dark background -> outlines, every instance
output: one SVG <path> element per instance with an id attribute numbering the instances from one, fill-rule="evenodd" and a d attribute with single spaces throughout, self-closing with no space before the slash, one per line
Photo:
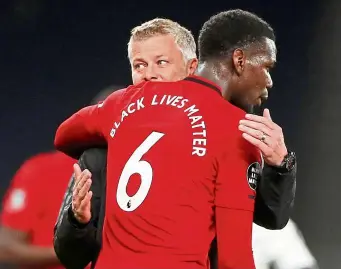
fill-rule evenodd
<path id="1" fill-rule="evenodd" d="M 202 23 L 215 13 L 231 8 L 241 8 L 256 12 L 275 27 L 279 54 L 277 66 L 273 73 L 275 87 L 271 91 L 268 105 L 274 120 L 283 127 L 288 146 L 297 152 L 299 165 L 296 202 L 293 217 L 302 231 L 321 268 L 340 269 L 341 211 L 340 192 L 341 188 L 340 131 L 340 95 L 341 91 L 340 76 L 341 42 L 340 35 L 340 0 L 308 1 L 293 0 L 285 1 L 267 0 L 211 1 L 205 2 L 180 0 L 168 1 L 131 1 L 39 0 L 0 0 L 0 147 L 3 153 L 0 162 L 0 198 L 4 193 L 11 178 L 18 167 L 25 159 L 38 152 L 51 150 L 55 130 L 59 123 L 78 109 L 86 105 L 99 90 L 111 84 L 120 85 L 130 84 L 130 69 L 127 58 L 127 45 L 130 28 L 155 17 L 165 17 L 179 22 L 197 35 Z"/>

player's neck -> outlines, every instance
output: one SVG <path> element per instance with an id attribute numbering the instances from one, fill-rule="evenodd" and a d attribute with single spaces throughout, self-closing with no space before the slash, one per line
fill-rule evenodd
<path id="1" fill-rule="evenodd" d="M 227 82 L 225 80 L 221 79 L 221 75 L 219 71 L 218 70 L 217 66 L 209 62 L 200 62 L 197 69 L 195 73 L 195 75 L 200 76 L 206 79 L 211 81 L 217 85 L 221 88 L 222 92 L 226 90 L 227 86 Z"/>

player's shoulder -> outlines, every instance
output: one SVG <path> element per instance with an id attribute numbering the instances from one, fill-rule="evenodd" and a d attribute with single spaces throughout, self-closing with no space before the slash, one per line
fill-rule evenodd
<path id="1" fill-rule="evenodd" d="M 212 81 L 211 81 L 200 76 L 191 75 L 180 81 L 179 81 L 175 83 L 186 87 L 187 90 L 193 94 L 199 96 L 204 96 L 209 97 L 213 101 L 222 99 L 222 91 L 220 87 Z"/>
<path id="2" fill-rule="evenodd" d="M 245 111 L 238 107 L 223 99 L 224 100 L 220 107 L 221 110 L 223 114 L 221 115 L 224 117 L 229 118 L 229 121 L 233 123 L 234 121 L 234 123 L 238 122 L 245 117 L 246 113 Z"/>
<path id="3" fill-rule="evenodd" d="M 99 107 L 101 107 L 105 105 L 107 106 L 113 104 L 114 104 L 120 101 L 126 92 L 131 86 L 128 86 L 130 87 L 120 89 L 113 92 L 104 100 L 99 102 L 97 105 Z"/>
<path id="4" fill-rule="evenodd" d="M 220 126 L 219 132 L 222 140 L 226 142 L 227 147 L 230 147 L 244 149 L 245 151 L 250 153 L 257 158 L 259 158 L 259 152 L 256 147 L 251 144 L 244 139 L 242 135 L 243 133 L 239 129 L 239 125 L 241 120 L 245 119 L 246 112 L 239 108 L 226 101 L 225 103 L 221 105 L 220 110 L 217 112 L 221 114 L 219 127 Z"/>
<path id="5" fill-rule="evenodd" d="M 111 93 L 107 98 L 107 100 L 114 100 L 118 98 L 124 94 L 127 90 L 128 89 L 129 89 L 133 86 L 128 86 L 128 87 L 117 90 Z"/>
<path id="6" fill-rule="evenodd" d="M 223 99 L 222 98 L 222 102 L 218 102 L 215 106 L 215 108 L 217 115 L 218 120 L 217 123 L 219 123 L 222 135 L 226 136 L 228 135 L 233 137 L 236 136 L 240 137 L 241 133 L 238 128 L 240 120 L 244 119 L 246 114 L 246 112 L 239 108 L 233 105 L 227 101 Z"/>
<path id="7" fill-rule="evenodd" d="M 39 153 L 32 156 L 25 160 L 21 166 L 21 168 L 35 168 L 45 164 L 49 162 L 53 159 L 57 159 L 56 158 L 55 152 L 42 152 L 44 153 Z"/>
<path id="8" fill-rule="evenodd" d="M 46 170 L 44 169 L 49 169 L 51 163 L 56 161 L 56 156 L 54 152 L 48 152 L 44 153 L 39 153 L 32 156 L 27 159 L 21 164 L 19 168 L 16 172 L 12 180 L 14 185 L 18 184 L 19 185 L 33 184 L 31 183 L 37 181 L 45 175 L 43 175 Z"/>
<path id="9" fill-rule="evenodd" d="M 72 163 L 76 162 L 75 161 L 74 159 L 59 151 L 53 151 L 49 152 L 41 153 L 37 156 L 36 155 L 37 161 L 41 162 L 45 162 L 47 166 L 48 165 L 50 164 L 53 165 L 58 165 L 63 164 L 61 165 Z"/>
<path id="10" fill-rule="evenodd" d="M 178 82 L 179 84 L 184 85 L 188 88 L 188 87 L 193 88 L 194 91 L 192 91 L 193 94 L 198 96 L 211 110 L 216 112 L 219 117 L 228 118 L 232 119 L 233 121 L 239 119 L 243 118 L 244 114 L 244 111 L 225 100 L 222 96 L 222 89 L 216 84 L 214 82 L 202 77 L 198 76 L 190 76 Z"/>
<path id="11" fill-rule="evenodd" d="M 72 165 L 75 161 L 75 160 L 61 152 L 57 151 L 50 151 L 52 152 L 47 152 L 39 153 L 29 158 L 22 164 L 20 169 L 23 170 L 30 170 L 30 172 L 35 172 L 39 173 L 43 170 L 53 169 L 60 166 L 64 167 L 71 164 Z"/>

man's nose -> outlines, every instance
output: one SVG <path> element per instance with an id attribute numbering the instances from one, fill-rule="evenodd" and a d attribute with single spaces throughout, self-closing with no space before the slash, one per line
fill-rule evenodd
<path id="1" fill-rule="evenodd" d="M 156 71 L 154 67 L 152 66 L 148 66 L 145 70 L 145 75 L 144 80 L 146 81 L 150 81 L 157 80 L 158 78 L 157 72 Z"/>
<path id="2" fill-rule="evenodd" d="M 273 87 L 273 81 L 270 75 L 267 80 L 266 88 L 267 87 L 269 89 Z"/>

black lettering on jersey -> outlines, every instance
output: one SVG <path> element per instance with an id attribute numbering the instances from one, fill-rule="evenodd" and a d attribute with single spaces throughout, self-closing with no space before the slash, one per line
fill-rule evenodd
<path id="1" fill-rule="evenodd" d="M 254 162 L 248 167 L 246 175 L 247 177 L 247 182 L 250 188 L 255 191 L 260 180 L 261 176 L 261 167 L 259 163 L 258 162 Z"/>

